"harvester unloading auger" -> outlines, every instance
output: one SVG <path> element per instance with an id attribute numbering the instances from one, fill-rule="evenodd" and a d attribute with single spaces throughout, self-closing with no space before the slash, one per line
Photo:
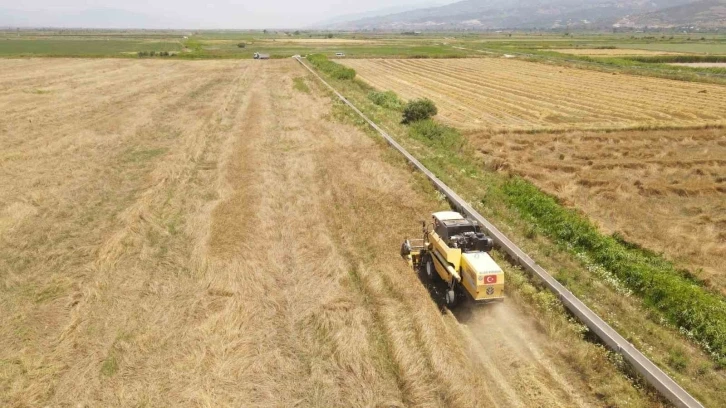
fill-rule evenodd
<path id="1" fill-rule="evenodd" d="M 401 249 L 401 254 L 415 271 L 425 274 L 431 279 L 439 278 L 448 284 L 445 296 L 446 305 L 450 307 L 465 295 L 477 303 L 484 303 L 504 300 L 504 273 L 489 254 L 493 247 L 493 240 L 482 233 L 476 222 L 466 219 L 459 213 L 449 211 L 433 213 L 433 229 L 429 230 L 427 223 L 423 221 L 423 239 L 404 240 Z"/>

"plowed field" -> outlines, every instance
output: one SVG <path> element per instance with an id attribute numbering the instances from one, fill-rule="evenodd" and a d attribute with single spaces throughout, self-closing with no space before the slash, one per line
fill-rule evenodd
<path id="1" fill-rule="evenodd" d="M 504 58 L 482 58 L 478 59 L 432 60 L 347 60 L 343 62 L 357 71 L 360 78 L 379 90 L 393 90 L 405 99 L 425 97 L 434 100 L 439 108 L 439 119 L 458 127 L 472 129 L 480 128 L 530 130 L 555 129 L 611 129 L 653 127 L 689 127 L 723 123 L 726 116 L 726 87 L 722 86 L 627 75 L 616 75 L 593 71 L 555 66 Z"/>
<path id="2" fill-rule="evenodd" d="M 157 61 L 36 59 L 0 61 L 0 246 L 0 406 L 145 406 L 462 407 L 603 406 L 603 392 L 614 405 L 657 406 L 620 376 L 599 348 L 577 339 L 578 353 L 588 367 L 577 367 L 557 352 L 565 346 L 553 340 L 536 320 L 512 302 L 495 309 L 473 310 L 460 320 L 437 307 L 418 278 L 397 255 L 401 239 L 419 232 L 418 220 L 443 207 L 387 149 L 356 128 L 330 119 L 331 99 L 311 80 L 309 93 L 294 90 L 292 81 L 306 73 L 295 61 Z M 583 375 L 594 363 L 608 380 L 586 385 Z"/>

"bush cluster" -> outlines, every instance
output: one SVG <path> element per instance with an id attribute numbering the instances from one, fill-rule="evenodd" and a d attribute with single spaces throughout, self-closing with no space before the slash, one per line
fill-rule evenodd
<path id="1" fill-rule="evenodd" d="M 618 236 L 607 236 L 600 233 L 595 226 L 577 212 L 563 207 L 552 197 L 540 191 L 533 185 L 516 177 L 505 184 L 504 191 L 508 201 L 527 219 L 537 225 L 538 229 L 561 245 L 576 253 L 583 253 L 599 265 L 613 273 L 630 289 L 639 294 L 647 305 L 662 313 L 669 322 L 696 339 L 715 359 L 722 366 L 726 366 L 726 301 L 721 297 L 706 290 L 692 278 L 658 255 L 628 243 Z"/>
<path id="2" fill-rule="evenodd" d="M 329 60 L 325 55 L 318 54 L 307 55 L 307 60 L 315 67 L 319 70 L 336 79 L 352 80 L 356 77 L 356 72 L 354 69 L 346 67 Z"/>
<path id="3" fill-rule="evenodd" d="M 173 56 L 176 54 L 165 51 L 157 52 L 155 51 L 141 51 L 137 53 L 138 57 L 153 57 L 158 56 L 162 57 Z"/>
<path id="4" fill-rule="evenodd" d="M 391 91 L 380 92 L 374 91 L 370 91 L 367 98 L 375 104 L 384 108 L 395 110 L 399 110 L 403 107 L 403 103 L 398 97 L 395 92 Z"/>
<path id="5" fill-rule="evenodd" d="M 438 111 L 433 101 L 425 98 L 410 101 L 404 106 L 402 123 L 406 124 L 410 124 L 414 122 L 428 119 L 436 115 Z"/>

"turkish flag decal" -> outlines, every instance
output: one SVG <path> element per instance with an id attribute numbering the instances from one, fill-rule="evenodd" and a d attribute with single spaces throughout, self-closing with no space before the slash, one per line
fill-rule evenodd
<path id="1" fill-rule="evenodd" d="M 485 276 L 484 280 L 485 284 L 495 284 L 497 281 L 497 276 L 495 275 L 487 275 L 489 276 Z"/>

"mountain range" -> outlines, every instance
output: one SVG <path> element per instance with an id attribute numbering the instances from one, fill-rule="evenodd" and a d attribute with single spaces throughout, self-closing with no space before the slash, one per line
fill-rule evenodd
<path id="1" fill-rule="evenodd" d="M 624 27 L 652 27 L 656 28 L 661 27 L 669 28 L 676 27 L 695 27 L 709 29 L 722 28 L 726 27 L 726 0 L 701 0 L 690 3 L 663 9 L 648 13 L 625 17 L 616 23 Z"/>
<path id="2" fill-rule="evenodd" d="M 359 20 L 384 16 L 394 14 L 404 13 L 424 8 L 432 8 L 439 7 L 443 5 L 453 3 L 452 1 L 442 0 L 437 1 L 432 1 L 418 2 L 387 7 L 358 13 L 346 14 L 331 17 L 313 24 L 312 27 L 329 27 Z"/>
<path id="3" fill-rule="evenodd" d="M 324 25 L 319 28 L 346 30 L 459 30 L 463 29 L 480 30 L 503 29 L 552 29 L 559 28 L 582 29 L 601 29 L 615 26 L 632 27 L 654 26 L 665 27 L 696 26 L 706 28 L 726 27 L 726 0 L 513 0 L 465 0 L 452 4 L 364 18 Z"/>

